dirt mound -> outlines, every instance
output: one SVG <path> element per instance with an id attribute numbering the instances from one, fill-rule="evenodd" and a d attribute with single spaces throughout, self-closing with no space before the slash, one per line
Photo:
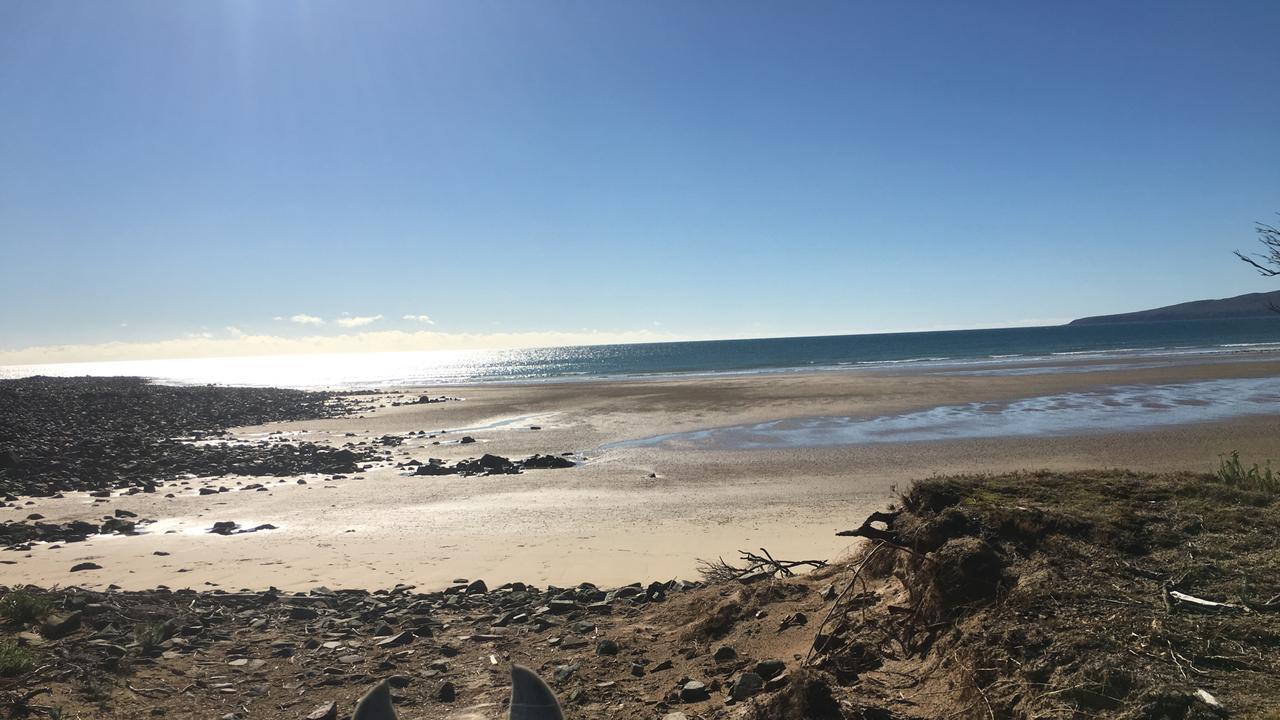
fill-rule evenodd
<path id="1" fill-rule="evenodd" d="M 1066 718 L 1103 716 L 1125 718 L 1188 718 L 1262 714 L 1280 707 L 1280 605 L 1280 539 L 1262 529 L 1280 527 L 1280 504 L 1266 495 L 1224 485 L 1205 475 L 1152 476 L 1113 472 L 948 478 L 919 482 L 903 496 L 900 508 L 876 516 L 855 533 L 873 537 L 830 618 L 819 631 L 820 644 L 815 664 L 860 697 L 882 697 L 885 708 L 912 717 L 935 716 L 940 695 L 953 705 L 948 716 Z"/>

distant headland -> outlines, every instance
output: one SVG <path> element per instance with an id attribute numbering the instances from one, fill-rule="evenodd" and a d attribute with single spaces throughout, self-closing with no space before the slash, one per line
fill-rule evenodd
<path id="1" fill-rule="evenodd" d="M 1235 319 L 1273 316 L 1280 317 L 1276 308 L 1280 308 L 1280 290 L 1266 293 L 1251 293 L 1229 298 L 1192 301 L 1153 309 L 1117 314 L 1086 317 L 1071 321 L 1068 325 L 1082 325 L 1215 319 Z"/>

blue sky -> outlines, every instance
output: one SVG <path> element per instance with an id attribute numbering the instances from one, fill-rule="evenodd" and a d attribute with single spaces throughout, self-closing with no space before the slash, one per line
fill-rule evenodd
<path id="1" fill-rule="evenodd" d="M 794 335 L 1044 322 L 1280 287 L 1249 272 L 1229 251 L 1252 244 L 1252 224 L 1280 212 L 1280 2 L 803 2 L 117 2 L 0 3 L 0 308 L 0 360 L 42 359 L 50 346 L 115 347 L 114 354 L 195 353 L 257 337 L 259 349 L 321 336 L 371 348 L 391 336 L 414 347 L 520 344 L 554 341 Z"/>

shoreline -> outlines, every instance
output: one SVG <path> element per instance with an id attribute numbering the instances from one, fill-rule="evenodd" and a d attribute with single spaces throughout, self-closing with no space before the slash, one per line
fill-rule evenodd
<path id="1" fill-rule="evenodd" d="M 85 583 L 91 586 L 225 588 L 391 587 L 400 582 L 441 588 L 456 576 L 559 584 L 588 580 L 601 585 L 692 576 L 697 560 L 762 546 L 782 556 L 840 557 L 852 548 L 831 533 L 890 502 L 893 488 L 936 474 L 1124 467 L 1143 471 L 1212 470 L 1219 455 L 1235 450 L 1255 462 L 1279 456 L 1280 417 L 1274 415 L 1088 435 L 981 438 L 759 450 L 632 448 L 600 449 L 612 440 L 780 419 L 841 415 L 873 417 L 960 402 L 1006 402 L 1027 396 L 1114 384 L 1280 376 L 1280 361 L 1186 365 L 1077 373 L 989 377 L 901 374 L 830 373 L 583 383 L 469 386 L 465 393 L 438 387 L 431 394 L 463 394 L 464 400 L 430 404 L 393 404 L 417 399 L 417 390 L 361 395 L 357 415 L 234 428 L 230 437 L 242 443 L 304 443 L 357 450 L 375 460 L 366 471 L 279 477 L 213 477 L 168 484 L 158 492 L 95 499 L 77 493 L 0 510 L 0 520 L 14 522 L 35 511 L 53 522 L 93 519 L 118 508 L 155 521 L 161 532 L 34 548 L 27 553 L 0 553 L 0 582 Z M 515 458 L 574 452 L 578 467 L 471 478 L 413 476 L 395 464 L 436 457 L 449 464 L 488 453 Z M 230 538 L 208 534 L 213 522 L 278 528 Z M 477 442 L 463 445 L 440 428 L 466 428 Z M 198 495 L 198 488 L 244 488 L 258 483 L 263 490 Z M 95 561 L 103 570 L 71 574 L 69 566 Z"/>

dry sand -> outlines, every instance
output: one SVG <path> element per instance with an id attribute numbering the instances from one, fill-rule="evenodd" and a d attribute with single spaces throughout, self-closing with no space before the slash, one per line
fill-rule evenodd
<path id="1" fill-rule="evenodd" d="M 141 537 L 98 537 L 87 542 L 0 554 L 0 584 L 221 588 L 389 587 L 401 582 L 433 590 L 461 578 L 567 585 L 587 580 L 604 586 L 696 575 L 697 558 L 734 557 L 737 549 L 767 548 L 779 558 L 837 558 L 852 546 L 834 532 L 858 524 L 867 513 L 891 502 L 894 487 L 937 473 L 1116 467 L 1155 471 L 1213 469 L 1219 454 L 1237 448 L 1246 458 L 1280 458 L 1280 416 L 1264 416 L 1162 428 L 1035 438 L 998 438 L 761 450 L 678 450 L 650 447 L 599 448 L 619 441 L 772 419 L 838 415 L 868 417 L 967 402 L 998 401 L 1112 385 L 1280 375 L 1280 361 L 1267 360 L 1008 377 L 962 377 L 923 373 L 874 374 L 846 372 L 432 388 L 420 392 L 461 396 L 461 402 L 390 407 L 390 401 L 419 393 L 388 393 L 388 406 L 364 417 L 278 424 L 236 430 L 241 439 L 262 438 L 273 432 L 335 445 L 422 430 L 455 429 L 437 440 L 474 436 L 476 444 L 441 444 L 417 437 L 391 449 L 393 462 L 436 457 L 452 460 L 490 453 L 516 458 L 538 453 L 576 452 L 588 457 L 580 467 L 492 477 L 408 477 L 390 464 L 342 479 L 219 478 L 98 503 L 81 493 L 1 510 L 0 519 L 15 520 L 37 511 L 51 521 L 99 517 L 118 507 L 158 521 Z M 276 524 L 276 530 L 223 538 L 204 532 L 218 520 Z M 271 491 L 198 496 L 199 485 L 234 487 L 264 481 Z M 71 574 L 70 566 L 90 559 L 104 568 Z"/>

